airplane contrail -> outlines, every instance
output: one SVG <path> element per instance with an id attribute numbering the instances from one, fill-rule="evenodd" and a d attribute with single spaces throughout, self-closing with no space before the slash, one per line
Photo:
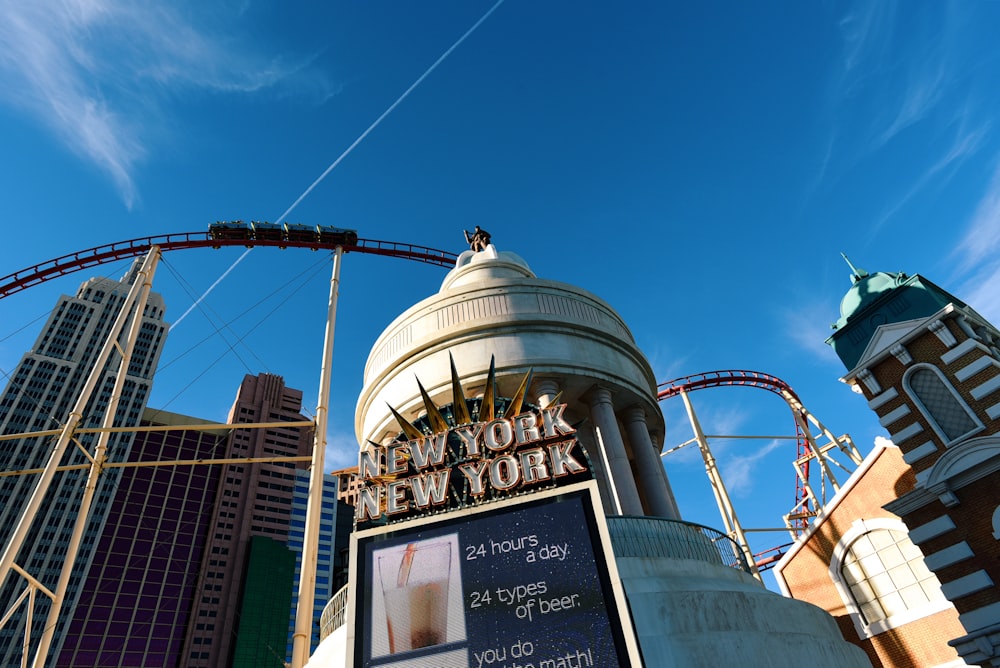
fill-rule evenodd
<path id="1" fill-rule="evenodd" d="M 415 89 L 459 46 L 505 1 L 499 0 L 461 36 L 404 91 L 351 145 L 347 147 L 303 193 L 279 216 L 274 219 L 277 223 L 287 217 L 304 199 L 318 185 Z M 252 249 L 248 249 L 234 262 L 170 327 L 170 332 L 214 290 L 229 273 L 249 254 Z"/>

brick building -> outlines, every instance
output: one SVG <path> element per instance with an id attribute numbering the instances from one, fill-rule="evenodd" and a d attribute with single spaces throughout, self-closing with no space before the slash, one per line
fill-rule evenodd
<path id="1" fill-rule="evenodd" d="M 994 583 L 1000 581 L 1000 510 L 996 491 L 1000 476 L 1000 332 L 971 307 L 919 275 L 869 273 L 852 267 L 854 284 L 841 303 L 841 317 L 828 341 L 849 370 L 843 379 L 863 394 L 898 447 L 906 467 L 895 480 L 882 480 L 879 489 L 890 497 L 882 504 L 889 517 L 897 516 L 940 584 L 943 595 L 956 607 L 962 628 L 948 642 L 969 665 L 1000 666 L 1000 592 Z M 880 604 L 898 592 L 890 588 L 864 587 L 861 580 L 848 590 L 863 615 L 868 604 Z"/>
<path id="2" fill-rule="evenodd" d="M 775 579 L 785 595 L 815 604 L 832 614 L 845 638 L 865 650 L 874 667 L 922 668 L 966 665 L 947 641 L 964 633 L 954 606 L 946 599 L 936 577 L 925 564 L 921 550 L 908 539 L 906 528 L 901 519 L 881 506 L 896 498 L 897 490 L 912 489 L 916 479 L 898 447 L 882 438 L 806 532 L 774 568 Z M 882 596 L 872 596 L 877 588 Z"/>

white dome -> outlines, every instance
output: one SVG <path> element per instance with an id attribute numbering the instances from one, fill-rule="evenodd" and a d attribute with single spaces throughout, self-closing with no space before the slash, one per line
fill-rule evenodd
<path id="1" fill-rule="evenodd" d="M 384 330 L 369 354 L 356 413 L 356 434 L 360 443 L 379 442 L 400 430 L 386 404 L 411 420 L 424 411 L 417 384 L 418 378 L 438 406 L 452 402 L 449 352 L 469 398 L 482 392 L 492 355 L 495 359 L 500 396 L 511 396 L 525 373 L 532 368 L 535 380 L 555 379 L 563 393 L 562 401 L 572 406 L 598 382 L 613 391 L 615 407 L 639 404 L 645 409 L 651 429 L 662 437 L 662 417 L 655 399 L 655 376 L 621 317 L 603 300 L 586 291 L 564 283 L 537 278 L 522 258 L 512 252 L 498 252 L 493 245 L 481 252 L 466 251 L 459 256 L 456 266 L 445 278 L 439 292 L 408 309 Z"/>

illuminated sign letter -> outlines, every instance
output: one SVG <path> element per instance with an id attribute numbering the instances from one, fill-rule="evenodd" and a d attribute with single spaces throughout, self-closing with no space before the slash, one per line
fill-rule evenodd
<path id="1" fill-rule="evenodd" d="M 471 427 L 465 426 L 453 430 L 462 440 L 465 445 L 467 456 L 480 456 L 480 450 L 478 440 L 483 429 L 482 424 L 478 424 Z"/>
<path id="2" fill-rule="evenodd" d="M 391 481 L 386 487 L 387 498 L 386 503 L 386 512 L 390 515 L 397 514 L 409 510 L 409 504 L 405 497 L 406 490 L 409 486 L 409 480 Z"/>
<path id="3" fill-rule="evenodd" d="M 364 521 L 368 519 L 377 519 L 381 514 L 380 504 L 382 487 L 377 486 L 373 487 L 360 487 L 356 510 L 357 512 L 357 521 Z"/>
<path id="4" fill-rule="evenodd" d="M 363 479 L 371 479 L 379 476 L 381 472 L 380 469 L 380 450 L 374 449 L 367 449 L 361 451 L 359 455 L 359 476 Z"/>
<path id="5" fill-rule="evenodd" d="M 486 425 L 485 430 L 485 444 L 490 450 L 497 451 L 504 449 L 514 442 L 513 430 L 509 421 L 504 419 L 496 419 Z"/>
<path id="6" fill-rule="evenodd" d="M 420 471 L 430 465 L 439 465 L 444 461 L 445 451 L 445 446 L 447 439 L 447 432 L 443 432 L 424 438 L 415 440 L 409 442 L 411 454 L 413 459 L 414 466 Z"/>
<path id="7" fill-rule="evenodd" d="M 557 477 L 564 475 L 579 473 L 585 470 L 585 467 L 571 456 L 570 451 L 577 441 L 570 440 L 548 446 L 548 450 L 552 468 L 553 475 Z"/>
<path id="8" fill-rule="evenodd" d="M 410 482 L 415 506 L 420 509 L 426 508 L 431 504 L 438 505 L 445 502 L 451 469 L 445 469 L 412 478 Z"/>
<path id="9" fill-rule="evenodd" d="M 516 458 L 512 455 L 502 455 L 492 460 L 489 467 L 490 473 L 490 482 L 495 489 L 503 491 L 508 490 L 517 485 L 521 477 L 520 469 Z"/>
<path id="10" fill-rule="evenodd" d="M 546 459 L 544 451 L 540 448 L 530 449 L 519 453 L 524 484 L 528 484 L 547 480 L 551 477 L 545 464 Z"/>
<path id="11" fill-rule="evenodd" d="M 406 471 L 406 464 L 409 452 L 407 446 L 403 444 L 395 444 L 388 448 L 386 459 L 386 472 L 389 474 L 397 474 Z"/>
<path id="12" fill-rule="evenodd" d="M 546 408 L 541 411 L 543 421 L 545 437 L 548 438 L 558 435 L 566 435 L 575 433 L 575 429 L 564 420 L 563 415 L 566 405 L 561 403 L 560 405 Z"/>
<path id="13" fill-rule="evenodd" d="M 484 494 L 483 476 L 487 469 L 489 464 L 485 461 L 479 461 L 462 464 L 458 467 L 461 473 L 465 476 L 469 483 L 471 493 L 476 496 Z"/>
<path id="14" fill-rule="evenodd" d="M 538 422 L 537 417 L 534 413 L 524 413 L 513 418 L 516 442 L 520 445 L 540 440 L 540 434 L 537 426 Z"/>

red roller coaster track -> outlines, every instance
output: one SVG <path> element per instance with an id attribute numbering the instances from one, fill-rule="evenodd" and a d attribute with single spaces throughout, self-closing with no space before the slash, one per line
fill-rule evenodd
<path id="1" fill-rule="evenodd" d="M 698 389 L 723 386 L 745 386 L 763 388 L 778 394 L 786 392 L 798 401 L 798 397 L 787 383 L 780 378 L 761 372 L 745 370 L 720 370 L 685 376 L 658 384 L 658 401 L 678 395 L 682 391 L 688 392 Z"/>
<path id="2" fill-rule="evenodd" d="M 212 239 L 208 232 L 188 232 L 138 238 L 104 245 L 66 255 L 43 262 L 0 278 L 0 299 L 51 279 L 104 263 L 143 255 L 153 246 L 157 246 L 163 251 L 198 248 L 230 246 L 296 248 L 306 248 L 314 250 L 333 250 L 337 244 L 311 241 L 274 240 Z M 453 267 L 458 256 L 453 253 L 410 244 L 368 239 L 358 239 L 355 245 L 342 244 L 344 252 L 355 252 L 396 257 L 447 267 Z"/>
<path id="3" fill-rule="evenodd" d="M 744 386 L 765 389 L 783 397 L 793 411 L 802 412 L 802 403 L 789 384 L 777 377 L 761 372 L 746 370 L 717 370 L 681 377 L 659 384 L 657 397 L 659 401 L 676 396 L 684 392 L 723 386 Z M 805 488 L 801 479 L 796 475 L 795 482 L 795 503 L 797 508 L 801 505 L 806 514 L 813 513 L 818 509 L 810 507 Z M 800 426 L 800 422 L 796 419 L 797 459 L 801 460 L 810 453 L 809 442 Z M 795 523 L 803 530 L 808 523 L 808 517 L 802 517 Z M 808 477 L 809 471 L 809 460 L 804 460 L 803 473 Z M 794 405 L 789 399 L 794 400 Z"/>

